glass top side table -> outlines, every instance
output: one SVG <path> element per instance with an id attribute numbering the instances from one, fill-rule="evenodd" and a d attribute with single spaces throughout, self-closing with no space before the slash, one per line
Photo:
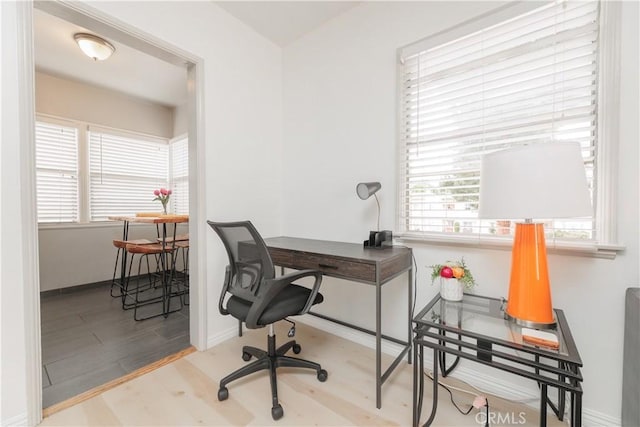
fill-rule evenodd
<path id="1" fill-rule="evenodd" d="M 505 319 L 504 311 L 505 300 L 465 294 L 463 300 L 456 302 L 444 300 L 438 295 L 414 317 L 414 415 L 413 423 L 416 427 L 420 420 L 424 382 L 424 347 L 431 348 L 433 352 L 433 393 L 432 412 L 425 425 L 430 425 L 437 411 L 438 371 L 445 377 L 454 370 L 461 358 L 473 361 L 534 380 L 538 383 L 541 392 L 540 409 L 540 425 L 546 426 L 546 410 L 548 404 L 561 421 L 564 416 L 567 391 L 571 397 L 570 417 L 572 426 L 581 426 L 582 377 L 580 371 L 582 362 L 562 309 L 554 309 L 558 327 L 544 331 L 554 334 L 558 342 L 558 348 L 532 345 L 522 340 L 522 327 Z M 551 401 L 547 393 L 547 387 L 557 388 L 558 392 L 557 404 Z M 454 356 L 453 362 L 447 367 L 446 354 Z"/>

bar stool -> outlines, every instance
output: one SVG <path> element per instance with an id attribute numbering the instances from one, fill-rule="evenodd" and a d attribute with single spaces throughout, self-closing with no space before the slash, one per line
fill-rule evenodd
<path id="1" fill-rule="evenodd" d="M 183 305 L 189 305 L 189 299 L 188 301 L 189 291 L 189 239 L 175 242 L 176 252 L 175 257 L 178 258 L 178 253 L 182 253 L 182 263 L 183 269 L 179 272 L 182 283 L 184 287 L 183 294 Z M 176 274 L 178 271 L 176 268 Z"/>
<path id="2" fill-rule="evenodd" d="M 125 276 L 121 265 L 121 271 L 119 276 L 118 273 L 118 263 L 122 264 L 125 260 L 124 253 L 127 244 L 148 245 L 155 243 L 150 240 L 146 239 L 126 240 L 114 239 L 113 244 L 117 249 L 117 250 L 110 292 L 111 297 L 116 298 L 123 298 L 123 289 L 124 285 L 123 280 Z M 118 294 L 114 294 L 114 288 L 119 290 Z M 120 258 L 121 254 L 123 258 L 121 262 Z"/>
<path id="3" fill-rule="evenodd" d="M 125 288 L 126 299 L 129 301 L 122 308 L 134 308 L 134 320 L 139 321 L 162 315 L 167 316 L 171 313 L 182 309 L 182 299 L 178 298 L 179 304 L 177 308 L 171 309 L 170 304 L 173 297 L 180 296 L 179 282 L 173 279 L 175 275 L 174 268 L 174 245 L 162 247 L 162 244 L 153 243 L 140 245 L 134 244 L 126 244 L 126 252 L 131 255 L 131 261 L 129 265 L 129 272 Z M 162 304 L 161 311 L 139 317 L 138 312 L 140 308 L 152 304 Z M 138 255 L 138 268 L 135 280 L 135 285 L 131 288 L 132 282 L 131 272 L 136 255 Z M 143 274 L 141 274 L 143 261 L 146 261 L 147 272 L 145 281 L 141 282 Z M 155 265 L 153 269 L 148 256 L 154 256 Z"/>

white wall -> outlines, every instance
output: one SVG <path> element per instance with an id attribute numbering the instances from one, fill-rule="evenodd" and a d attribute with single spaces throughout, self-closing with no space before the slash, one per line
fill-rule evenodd
<path id="1" fill-rule="evenodd" d="M 119 222 L 109 224 L 52 227 L 41 227 L 38 232 L 39 246 L 40 291 L 47 291 L 104 281 L 112 279 L 116 254 L 116 250 L 112 243 L 113 239 L 122 239 L 123 225 Z M 156 228 L 148 225 L 130 224 L 129 239 L 145 239 L 155 240 L 157 235 Z M 188 224 L 179 224 L 176 234 L 188 233 Z M 137 269 L 135 264 L 133 269 L 134 275 Z M 171 225 L 168 230 L 173 233 Z"/>
<path id="2" fill-rule="evenodd" d="M 88 2 L 87 7 L 94 8 L 140 30 L 204 59 L 203 124 L 206 154 L 201 163 L 206 175 L 204 198 L 194 202 L 206 204 L 206 217 L 219 220 L 250 218 L 265 235 L 280 234 L 281 201 L 282 99 L 282 58 L 280 49 L 240 23 L 211 2 L 114 2 Z M 16 204 L 2 203 L 3 258 L 2 281 L 2 424 L 24 424 L 29 403 L 25 390 L 29 379 L 25 364 L 25 338 L 34 333 L 25 329 L 25 313 L 22 292 L 25 287 L 33 287 L 34 283 L 22 281 L 20 266 L 24 261 L 20 248 L 20 228 L 31 225 L 20 212 L 20 162 L 18 150 L 20 143 L 19 128 L 11 109 L 18 105 L 21 95 L 15 83 L 17 57 L 15 15 L 11 12 L 5 20 L 5 10 L 13 11 L 15 2 L 2 2 L 2 75 L 3 89 L 2 194 Z M 206 239 L 208 290 L 208 334 L 214 336 L 235 326 L 234 320 L 217 314 L 217 300 L 224 275 L 225 253 L 212 232 L 207 231 L 207 235 L 195 237 Z M 5 119 L 13 123 L 5 128 Z M 12 297 L 5 300 L 6 291 Z M 13 44 L 11 51 L 4 47 Z"/>
<path id="3" fill-rule="evenodd" d="M 168 138 L 173 137 L 174 109 L 110 90 L 36 71 L 36 90 L 35 94 L 36 112 L 88 123 Z M 112 279 L 115 254 L 112 239 L 122 239 L 122 224 L 118 223 L 113 225 L 87 226 L 66 225 L 62 226 L 43 225 L 39 230 L 40 292 L 97 282 Z M 155 227 L 132 227 L 131 238 L 145 238 L 154 239 L 156 235 Z"/>
<path id="4" fill-rule="evenodd" d="M 90 2 L 91 6 L 204 59 L 204 90 L 203 94 L 205 153 L 201 166 L 205 170 L 204 199 L 195 201 L 206 205 L 206 219 L 217 220 L 251 219 L 264 236 L 280 234 L 281 197 L 282 103 L 282 54 L 279 48 L 210 2 Z M 206 239 L 208 330 L 209 342 L 216 341 L 215 336 L 226 333 L 236 324 L 233 319 L 221 316 L 216 309 L 226 261 L 222 245 L 212 231 L 205 229 L 205 235 L 194 237 Z"/>
<path id="5" fill-rule="evenodd" d="M 282 226 L 284 234 L 343 241 L 361 242 L 375 225 L 376 208 L 374 200 L 361 201 L 355 194 L 355 184 L 361 181 L 380 181 L 383 187 L 379 193 L 382 212 L 381 229 L 393 229 L 396 197 L 396 49 L 402 46 L 453 26 L 493 8 L 497 3 L 473 2 L 366 2 L 340 16 L 284 49 L 284 94 L 283 207 Z M 591 422 L 620 423 L 621 372 L 624 289 L 639 284 L 638 217 L 638 28 L 638 2 L 623 2 L 621 93 L 618 181 L 621 189 L 616 210 L 619 239 L 627 249 L 614 260 L 552 255 L 549 260 L 555 306 L 564 309 L 583 360 L 585 418 Z M 493 296 L 506 296 L 510 262 L 509 251 L 412 244 L 418 267 L 418 307 L 424 306 L 439 290 L 430 286 L 428 266 L 464 255 L 479 283 L 478 293 Z M 372 318 L 373 296 L 363 299 L 362 287 L 327 279 L 322 283 L 327 303 L 321 306 L 323 311 L 356 322 Z M 393 282 L 385 297 L 383 323 L 389 330 L 403 331 L 404 297 L 395 294 L 401 285 Z M 534 394 L 536 385 L 502 374 L 501 379 Z M 463 367 L 493 374 L 470 362 Z"/>
<path id="6" fill-rule="evenodd" d="M 174 109 L 173 135 L 173 137 L 180 136 L 188 132 L 188 112 L 187 105 L 186 104 L 178 106 Z"/>
<path id="7" fill-rule="evenodd" d="M 51 75 L 41 72 L 36 72 L 36 108 L 37 112 L 119 129 L 123 129 L 170 139 L 173 135 L 173 108 L 161 105 L 96 86 Z"/>
<path id="8" fill-rule="evenodd" d="M 0 149 L 1 153 L 2 188 L 1 220 L 2 238 L 0 245 L 0 259 L 2 259 L 2 269 L 0 279 L 1 304 L 0 313 L 1 342 L 2 356 L 0 360 L 0 412 L 3 427 L 11 421 L 23 419 L 28 407 L 26 396 L 28 384 L 25 356 L 26 334 L 24 319 L 25 315 L 22 230 L 23 224 L 21 208 L 23 194 L 18 184 L 21 168 L 19 142 L 21 138 L 19 109 L 18 70 L 16 29 L 17 12 L 14 4 L 3 1 L 0 5 L 1 23 L 0 51 L 2 59 L 0 91 L 2 117 L 1 122 L 1 138 Z"/>

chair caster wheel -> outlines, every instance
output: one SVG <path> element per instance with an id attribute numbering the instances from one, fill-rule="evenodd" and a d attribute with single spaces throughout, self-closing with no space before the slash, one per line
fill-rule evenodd
<path id="1" fill-rule="evenodd" d="M 228 390 L 226 387 L 221 387 L 218 392 L 218 399 L 219 401 L 223 401 L 227 399 L 229 395 Z"/>
<path id="2" fill-rule="evenodd" d="M 317 373 L 317 378 L 320 382 L 324 382 L 326 381 L 328 377 L 328 373 L 326 370 L 322 369 Z"/>
<path id="3" fill-rule="evenodd" d="M 272 407 L 271 413 L 272 411 L 272 416 L 273 420 L 278 420 L 283 417 L 283 409 L 281 405 L 279 404 L 276 406 Z"/>
<path id="4" fill-rule="evenodd" d="M 252 357 L 252 355 L 246 352 L 244 352 L 243 351 L 242 356 L 243 361 L 249 361 Z"/>
<path id="5" fill-rule="evenodd" d="M 294 344 L 292 348 L 293 353 L 295 354 L 299 354 L 301 351 L 301 346 L 298 344 Z"/>

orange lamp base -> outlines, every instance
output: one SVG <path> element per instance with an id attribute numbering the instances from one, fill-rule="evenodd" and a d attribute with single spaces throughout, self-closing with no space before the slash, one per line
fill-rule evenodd
<path id="1" fill-rule="evenodd" d="M 510 283 L 506 314 L 507 318 L 522 326 L 541 329 L 551 329 L 557 325 L 553 313 L 547 263 L 546 247 L 544 233 L 544 223 L 526 223 L 516 223 L 515 237 L 513 245 Z"/>

